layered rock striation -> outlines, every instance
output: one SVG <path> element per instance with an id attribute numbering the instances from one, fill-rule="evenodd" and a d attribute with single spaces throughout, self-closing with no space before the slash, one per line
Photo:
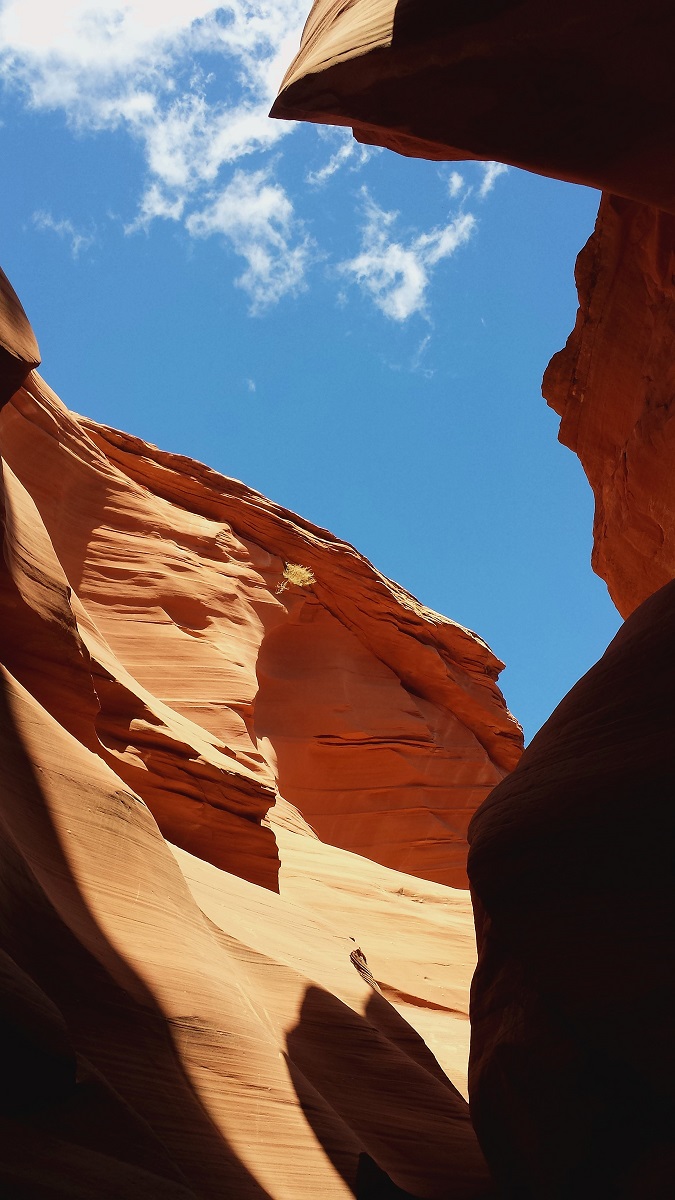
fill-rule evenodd
<path id="1" fill-rule="evenodd" d="M 467 1050 L 466 988 L 474 952 L 468 896 L 403 876 L 284 828 L 278 834 L 284 862 L 282 896 L 226 873 L 166 843 L 149 810 L 103 760 L 63 727 L 3 667 L 1 681 L 2 803 L 1 1004 L 4 1072 L 0 1094 L 1 1193 L 14 1197 L 264 1197 L 352 1197 L 365 1171 L 393 1194 L 443 1198 L 449 1176 L 463 1198 L 488 1194 L 488 1177 L 463 1101 L 427 1045 L 386 998 L 387 985 L 405 989 L 410 1007 L 438 1014 L 436 1053 L 449 1069 Z M 383 984 L 373 990 L 352 966 L 349 952 L 356 938 Z M 427 961 L 452 963 L 453 987 L 448 990 L 441 970 L 429 971 Z M 399 930 L 399 946 L 389 949 L 391 929 Z"/>
<path id="2" fill-rule="evenodd" d="M 10 547 L 13 604 L 42 653 L 25 655 L 24 640 L 11 635 L 7 652 L 16 673 L 56 718 L 108 763 L 148 804 L 166 836 L 200 857 L 266 886 L 273 886 L 278 864 L 274 838 L 260 823 L 279 793 L 299 809 L 321 838 L 390 866 L 458 887 L 465 884 L 466 828 L 472 812 L 518 757 L 521 735 L 494 682 L 502 665 L 479 637 L 427 609 L 384 577 L 350 547 L 236 483 L 192 462 L 71 415 L 36 374 L 0 413 L 0 442 L 6 469 L 7 524 L 24 557 Z M 26 593 L 27 547 L 39 542 L 51 603 L 59 596 L 59 652 L 68 658 L 68 675 L 39 663 L 54 654 L 52 626 Z M 315 582 L 305 588 L 286 581 L 283 564 L 290 561 L 310 568 Z"/>

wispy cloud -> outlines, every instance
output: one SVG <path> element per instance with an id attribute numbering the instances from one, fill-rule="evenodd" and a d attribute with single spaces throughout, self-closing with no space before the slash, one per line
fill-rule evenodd
<path id="1" fill-rule="evenodd" d="M 69 219 L 56 220 L 50 212 L 43 210 L 39 210 L 34 213 L 32 218 L 35 228 L 41 231 L 51 231 L 64 240 L 70 243 L 70 248 L 73 258 L 77 259 L 82 252 L 87 250 L 96 240 L 95 233 L 77 229 Z"/>
<path id="2" fill-rule="evenodd" d="M 356 171 L 366 164 L 372 156 L 379 148 L 362 145 L 357 142 L 352 135 L 341 130 L 330 130 L 331 134 L 336 135 L 341 139 L 341 143 L 325 164 L 317 170 L 308 172 L 306 176 L 306 182 L 312 187 L 321 187 L 342 168 L 349 163 L 351 171 Z M 327 140 L 324 133 L 323 140 Z"/>
<path id="3" fill-rule="evenodd" d="M 192 213 L 186 220 L 187 231 L 195 237 L 207 237 L 217 234 L 226 236 L 237 254 L 246 260 L 247 268 L 235 282 L 246 291 L 251 300 L 251 311 L 258 314 L 285 295 L 296 293 L 305 287 L 305 274 L 313 255 L 313 244 L 295 215 L 292 203 L 282 186 L 271 179 L 269 169 L 250 172 L 238 168 L 229 184 L 212 199 L 201 211 Z"/>
<path id="4" fill-rule="evenodd" d="M 478 197 L 481 199 L 485 198 L 493 189 L 496 181 L 500 176 L 508 172 L 508 166 L 502 163 L 489 161 L 480 163 L 480 167 L 483 173 L 483 177 L 478 190 Z"/>
<path id="5" fill-rule="evenodd" d="M 252 311 L 260 312 L 284 297 L 303 290 L 309 265 L 320 255 L 277 177 L 278 143 L 295 128 L 291 123 L 268 120 L 267 112 L 282 75 L 297 46 L 309 0 L 57 0 L 0 0 L 0 80 L 34 111 L 60 112 L 73 129 L 90 132 L 123 129 L 142 150 L 144 166 L 133 211 L 125 213 L 123 229 L 130 236 L 158 221 L 180 222 L 192 238 L 220 235 L 244 264 L 235 281 L 250 297 Z M 426 309 L 429 282 L 440 261 L 449 257 L 473 233 L 474 217 L 465 212 L 423 234 L 395 235 L 396 214 L 383 211 L 364 193 L 365 218 L 360 252 L 337 268 L 343 279 L 356 282 L 388 318 L 401 322 Z M 339 172 L 359 171 L 377 151 L 360 145 L 344 130 L 322 131 L 327 160 L 305 176 L 313 188 L 325 187 Z M 74 257 L 83 254 L 95 235 L 47 212 L 35 213 L 35 227 L 53 232 L 68 242 Z M 498 163 L 480 164 L 482 182 L 473 194 L 483 199 L 506 168 Z M 464 205 L 472 190 L 457 169 L 446 182 L 450 196 Z"/>
<path id="6" fill-rule="evenodd" d="M 6 87 L 21 90 L 31 108 L 62 112 L 71 126 L 92 131 L 123 128 L 143 147 L 147 175 L 135 216 L 124 227 L 130 234 L 158 219 L 182 220 L 190 230 L 198 230 L 206 199 L 224 175 L 234 183 L 237 162 L 257 151 L 268 149 L 292 129 L 289 123 L 268 121 L 267 113 L 284 69 L 295 50 L 306 13 L 306 0 L 168 0 L 60 0 L 52 5 L 41 0 L 0 0 L 0 76 Z M 224 64 L 220 88 L 197 65 L 201 54 L 220 57 Z M 248 290 L 251 277 L 252 243 L 235 233 L 233 248 L 245 245 L 248 268 L 240 280 Z M 266 237 L 260 250 L 263 259 L 270 242 Z"/>
<path id="7" fill-rule="evenodd" d="M 473 214 L 462 213 L 446 224 L 412 237 L 407 243 L 395 239 L 393 228 L 399 213 L 381 210 L 364 187 L 362 191 L 365 217 L 360 254 L 338 266 L 340 271 L 353 279 L 387 317 L 398 322 L 403 322 L 416 313 L 423 313 L 426 308 L 427 293 L 433 271 L 441 261 L 448 258 L 470 238 L 476 224 Z"/>
<path id="8" fill-rule="evenodd" d="M 434 374 L 434 369 L 424 365 L 423 360 L 425 354 L 431 342 L 431 334 L 426 334 L 419 344 L 410 362 L 410 372 L 422 374 L 427 379 L 431 379 Z"/>

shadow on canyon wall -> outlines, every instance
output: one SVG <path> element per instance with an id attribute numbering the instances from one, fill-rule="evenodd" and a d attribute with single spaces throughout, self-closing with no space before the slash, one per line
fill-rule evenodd
<path id="1" fill-rule="evenodd" d="M 287 1064 L 302 1110 L 324 1152 L 358 1200 L 419 1200 L 419 1196 L 394 1182 L 396 1167 L 423 1176 L 434 1158 L 433 1145 L 427 1145 L 426 1137 L 452 1140 L 451 1126 L 462 1126 L 463 1144 L 457 1163 L 457 1181 L 453 1180 L 451 1154 L 437 1168 L 431 1184 L 435 1194 L 440 1185 L 449 1196 L 493 1197 L 494 1192 L 470 1123 L 467 1103 L 441 1069 L 423 1040 L 385 999 L 374 992 L 362 1017 L 346 1006 L 338 998 L 316 986 L 307 988 L 296 1027 L 287 1034 Z M 441 1115 L 435 1134 L 425 1128 L 427 1115 L 416 1110 L 415 1093 L 421 1079 L 427 1085 Z M 395 1130 L 390 1118 L 387 1145 L 381 1139 L 377 1113 L 382 1112 L 385 1122 L 388 1102 L 407 1109 L 411 1122 Z M 399 1146 L 408 1143 L 409 1160 L 398 1158 Z M 413 1069 L 408 1074 L 400 1069 L 402 1054 Z M 376 1056 L 371 1052 L 374 1039 L 382 1052 Z M 352 1033 L 348 1039 L 339 1035 L 347 1029 Z M 432 1167 L 425 1182 L 434 1174 Z M 333 1029 L 335 1037 L 326 1036 Z"/>

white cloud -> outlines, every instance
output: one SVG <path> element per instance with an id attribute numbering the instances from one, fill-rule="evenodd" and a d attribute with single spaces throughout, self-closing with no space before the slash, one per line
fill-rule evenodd
<path id="1" fill-rule="evenodd" d="M 313 186 L 321 186 L 333 175 L 353 156 L 355 143 L 351 140 L 343 143 L 323 167 L 315 171 L 307 173 L 306 182 Z"/>
<path id="2" fill-rule="evenodd" d="M 32 218 L 35 228 L 41 231 L 51 231 L 61 238 L 70 242 L 70 247 L 73 258 L 78 258 L 81 252 L 85 251 L 96 241 L 95 233 L 76 229 L 72 222 L 67 219 L 56 220 L 48 211 L 41 210 L 34 213 Z"/>
<path id="3" fill-rule="evenodd" d="M 258 313 L 288 294 L 295 294 L 305 288 L 305 274 L 313 255 L 313 244 L 295 216 L 292 203 L 281 185 L 271 179 L 269 170 L 248 172 L 238 169 L 230 182 L 202 211 L 191 213 L 186 222 L 188 232 L 195 237 L 208 237 L 219 233 L 228 239 L 236 253 L 247 261 L 246 271 L 234 282 L 247 292 L 251 300 L 251 312 Z"/>
<path id="4" fill-rule="evenodd" d="M 478 192 L 478 197 L 482 199 L 486 197 L 492 190 L 498 177 L 508 172 L 508 166 L 502 163 L 494 162 L 484 162 L 479 164 L 483 172 L 483 177 Z"/>
<path id="5" fill-rule="evenodd" d="M 411 372 L 421 374 L 424 378 L 429 379 L 433 378 L 435 371 L 431 368 L 424 366 L 423 361 L 423 357 L 431 342 L 431 335 L 427 334 L 420 342 L 412 358 L 410 365 Z"/>
<path id="6" fill-rule="evenodd" d="M 290 125 L 267 120 L 267 112 L 285 63 L 290 59 L 305 13 L 305 0 L 233 0 L 219 5 L 210 0 L 39 0 L 4 0 L 0 7 L 0 73 L 7 85 L 21 88 L 34 108 L 61 110 L 72 125 L 93 129 L 123 126 L 146 146 L 148 172 L 166 187 L 188 190 L 200 180 L 212 181 L 222 165 L 282 137 Z M 195 55 L 206 52 L 223 57 L 232 96 L 208 101 L 209 83 L 194 70 Z"/>
<path id="7" fill-rule="evenodd" d="M 243 84 L 271 99 L 298 38 L 306 13 L 305 0 L 177 0 L 57 0 L 4 0 L 0 6 L 0 41 L 5 71 L 11 66 L 37 106 L 68 109 L 72 119 L 92 120 L 99 106 L 113 95 L 125 93 L 125 85 L 143 80 L 156 92 L 171 86 L 175 64 L 186 54 L 208 51 L 238 60 L 243 70 Z M 81 112 L 73 111 L 76 98 Z"/>
<path id="8" fill-rule="evenodd" d="M 341 130 L 322 131 L 322 140 L 326 140 L 326 132 L 337 135 L 341 143 L 325 165 L 315 171 L 310 171 L 306 176 L 306 182 L 311 186 L 320 187 L 346 164 L 351 163 L 351 171 L 357 171 L 381 148 L 362 145 L 355 140 L 350 132 L 346 133 Z"/>
<path id="9" fill-rule="evenodd" d="M 475 219 L 471 213 L 462 213 L 447 224 L 412 238 L 406 246 L 391 235 L 398 213 L 384 211 L 375 203 L 364 187 L 365 222 L 362 231 L 362 244 L 360 253 L 354 258 L 340 264 L 339 270 L 353 278 L 386 316 L 398 322 L 403 322 L 415 313 L 425 311 L 427 290 L 430 283 L 432 270 L 444 259 L 449 258 L 457 248 L 467 242 L 475 227 Z"/>
<path id="10" fill-rule="evenodd" d="M 71 127 L 82 131 L 123 130 L 141 147 L 145 166 L 135 210 L 126 214 L 125 233 L 134 234 L 158 220 L 181 222 L 193 238 L 220 233 L 246 264 L 236 282 L 249 294 L 254 312 L 304 288 L 305 273 L 316 252 L 281 185 L 273 178 L 274 161 L 260 171 L 260 161 L 294 126 L 268 119 L 267 112 L 282 75 L 297 47 L 309 0 L 67 0 L 0 0 L 0 81 L 34 110 L 60 112 Z M 344 278 L 355 280 L 387 316 L 399 322 L 424 309 L 432 270 L 470 236 L 475 219 L 467 213 L 428 232 L 401 241 L 393 233 L 394 214 L 383 212 L 368 199 L 361 252 L 339 268 Z M 305 178 L 315 188 L 326 184 L 339 170 L 358 171 L 375 151 L 357 144 L 346 131 L 324 131 L 329 159 Z M 84 252 L 94 236 L 43 212 L 36 215 L 36 225 L 69 240 L 74 256 Z M 484 163 L 479 196 L 486 196 L 505 166 Z M 471 192 L 455 169 L 447 182 L 451 197 Z M 243 160 L 254 158 L 244 171 Z"/>
<path id="11" fill-rule="evenodd" d="M 92 131 L 123 128 L 143 147 L 147 174 L 136 215 L 124 228 L 130 234 L 157 219 L 183 220 L 189 230 L 199 228 L 206 200 L 221 175 L 231 172 L 241 158 L 270 147 L 290 131 L 292 124 L 268 120 L 267 113 L 285 67 L 295 51 L 306 12 L 306 0 L 170 0 L 17 0 L 0 0 L 0 77 L 8 88 L 20 89 L 31 108 L 62 112 L 71 126 Z M 223 65 L 216 82 L 199 71 L 196 55 L 219 56 Z M 245 242 L 248 267 L 241 281 L 251 280 L 253 244 Z M 267 237 L 260 248 L 261 262 L 271 245 Z M 235 249 L 245 243 L 237 233 Z"/>

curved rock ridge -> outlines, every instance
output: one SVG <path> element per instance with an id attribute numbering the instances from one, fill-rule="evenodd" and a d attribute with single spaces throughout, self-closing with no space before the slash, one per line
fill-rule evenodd
<path id="1" fill-rule="evenodd" d="M 19 299 L 3 271 L 0 268 L 0 408 L 23 383 L 31 371 L 40 364 L 40 353 L 34 333 Z"/>
<path id="2" fill-rule="evenodd" d="M 469 865 L 479 946 L 479 961 L 472 988 L 471 1106 L 477 1132 L 504 1196 L 615 1197 L 625 1200 L 663 1200 L 671 1194 L 675 1160 L 675 1044 L 672 1015 L 675 1004 L 675 973 L 669 948 L 674 937 L 673 860 L 675 833 L 673 730 L 675 723 L 675 580 L 647 600 L 626 622 L 598 664 L 574 687 L 530 745 L 512 775 L 498 786 L 472 820 Z"/>
<path id="3" fill-rule="evenodd" d="M 614 5 L 573 0 L 561 7 L 530 0 L 316 0 L 306 24 L 299 53 L 286 74 L 271 116 L 351 126 L 356 139 L 422 158 L 497 160 L 540 173 L 596 187 L 675 211 L 675 127 L 671 50 L 675 34 L 675 12 L 667 0 L 622 4 L 619 20 Z"/>
<path id="4" fill-rule="evenodd" d="M 170 1200 L 292 1200 L 382 1196 L 474 1200 L 494 1194 L 464 1101 L 441 1067 L 454 1071 L 462 1087 L 468 1030 L 467 989 L 475 952 L 468 894 L 414 879 L 280 826 L 281 896 L 225 872 L 166 843 L 147 807 L 114 770 L 55 719 L 3 666 L 0 670 L 0 748 L 2 779 L 0 814 L 0 1035 L 2 1046 L 0 1193 L 15 1200 L 166 1198 Z M 352 965 L 350 952 L 357 942 L 378 983 L 373 988 Z M 420 1017 L 418 1032 L 403 1016 Z M 387 990 L 406 998 L 389 1003 Z"/>
<path id="5" fill-rule="evenodd" d="M 281 794 L 278 812 L 296 828 L 309 822 L 318 837 L 396 868 L 455 886 L 465 885 L 466 829 L 470 815 L 519 756 L 522 735 L 494 682 L 502 665 L 478 636 L 429 610 L 384 577 L 352 548 L 217 472 L 70 414 L 35 374 L 0 415 L 0 447 L 6 464 L 7 544 L 7 665 L 37 699 L 148 804 L 166 837 L 215 865 L 266 886 L 276 887 L 277 854 L 274 836 L 262 820 Z M 314 582 L 303 588 L 283 576 L 288 561 L 313 571 Z"/>
<path id="6" fill-rule="evenodd" d="M 675 575 L 675 423 L 673 416 L 675 377 L 675 217 L 648 206 L 605 195 L 601 204 L 595 231 L 577 260 L 576 277 L 580 305 L 575 328 L 564 350 L 554 357 L 544 377 L 543 392 L 549 404 L 561 417 L 560 440 L 578 454 L 595 494 L 593 567 L 606 581 L 612 598 L 624 618 Z"/>

